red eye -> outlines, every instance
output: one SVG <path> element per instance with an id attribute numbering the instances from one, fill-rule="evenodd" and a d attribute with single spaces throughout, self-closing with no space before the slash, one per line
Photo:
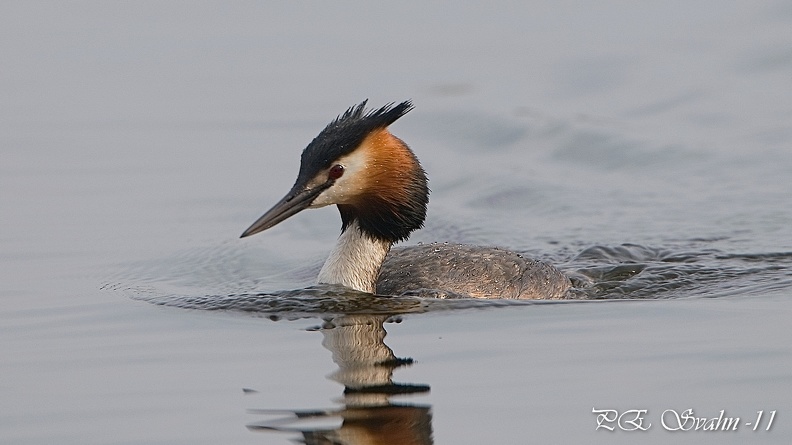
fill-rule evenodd
<path id="1" fill-rule="evenodd" d="M 335 180 L 341 177 L 344 173 L 344 168 L 341 164 L 336 164 L 331 167 L 328 173 L 328 179 L 333 180 Z"/>

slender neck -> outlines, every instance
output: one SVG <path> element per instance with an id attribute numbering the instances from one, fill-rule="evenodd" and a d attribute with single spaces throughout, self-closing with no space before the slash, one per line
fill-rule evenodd
<path id="1" fill-rule="evenodd" d="M 329 284 L 338 284 L 364 292 L 375 293 L 377 279 L 382 264 L 392 244 L 390 241 L 375 239 L 363 233 L 356 220 L 348 225 L 340 236 L 335 247 L 321 269 L 318 278 L 318 283 Z"/>

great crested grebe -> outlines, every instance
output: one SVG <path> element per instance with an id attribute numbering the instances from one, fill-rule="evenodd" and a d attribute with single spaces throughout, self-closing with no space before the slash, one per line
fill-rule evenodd
<path id="1" fill-rule="evenodd" d="M 545 299 L 562 299 L 570 286 L 570 280 L 555 267 L 510 251 L 495 248 L 444 243 L 404 247 L 391 250 L 393 244 L 407 239 L 411 232 L 422 227 L 426 215 L 429 192 L 426 175 L 415 155 L 407 145 L 388 131 L 390 125 L 413 108 L 410 100 L 365 112 L 366 100 L 336 118 L 303 150 L 298 177 L 290 191 L 240 236 L 246 237 L 268 229 L 307 208 L 315 208 L 336 204 L 342 220 L 341 234 L 335 247 L 319 272 L 318 283 L 342 285 L 356 290 L 380 295 L 429 294 L 446 297 Z"/>

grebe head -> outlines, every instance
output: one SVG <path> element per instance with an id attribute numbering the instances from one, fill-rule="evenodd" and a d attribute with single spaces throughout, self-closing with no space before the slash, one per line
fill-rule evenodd
<path id="1" fill-rule="evenodd" d="M 411 101 L 393 104 L 365 112 L 366 101 L 349 109 L 330 123 L 303 151 L 299 173 L 294 185 L 286 195 L 247 229 L 240 237 L 246 237 L 270 228 L 307 208 L 315 208 L 337 204 L 342 218 L 342 233 L 355 221 L 362 233 L 372 238 L 392 243 L 406 239 L 411 232 L 421 227 L 425 218 L 429 192 L 425 173 L 414 154 L 405 143 L 390 133 L 387 127 L 413 108 Z"/>

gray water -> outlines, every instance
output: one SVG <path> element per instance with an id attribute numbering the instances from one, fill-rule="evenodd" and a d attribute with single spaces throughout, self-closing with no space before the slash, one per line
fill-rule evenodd
<path id="1" fill-rule="evenodd" d="M 792 9 L 787 2 L 666 2 L 648 5 L 613 2 L 520 2 L 472 5 L 408 2 L 383 6 L 365 3 L 219 2 L 4 2 L 0 4 L 0 333 L 0 442 L 12 444 L 316 443 L 331 438 L 344 443 L 788 443 L 792 430 L 792 328 L 792 124 Z M 289 189 L 297 172 L 300 150 L 337 114 L 367 97 L 373 106 L 412 98 L 417 108 L 390 128 L 413 148 L 430 176 L 431 198 L 427 224 L 408 243 L 453 242 L 501 246 L 551 262 L 576 279 L 574 299 L 560 303 L 380 298 L 312 285 L 341 225 L 333 208 L 304 212 L 254 238 L 239 240 L 239 233 Z M 737 431 L 666 431 L 687 408 L 697 417 L 739 417 Z M 645 410 L 645 431 L 598 430 L 595 410 Z"/>

